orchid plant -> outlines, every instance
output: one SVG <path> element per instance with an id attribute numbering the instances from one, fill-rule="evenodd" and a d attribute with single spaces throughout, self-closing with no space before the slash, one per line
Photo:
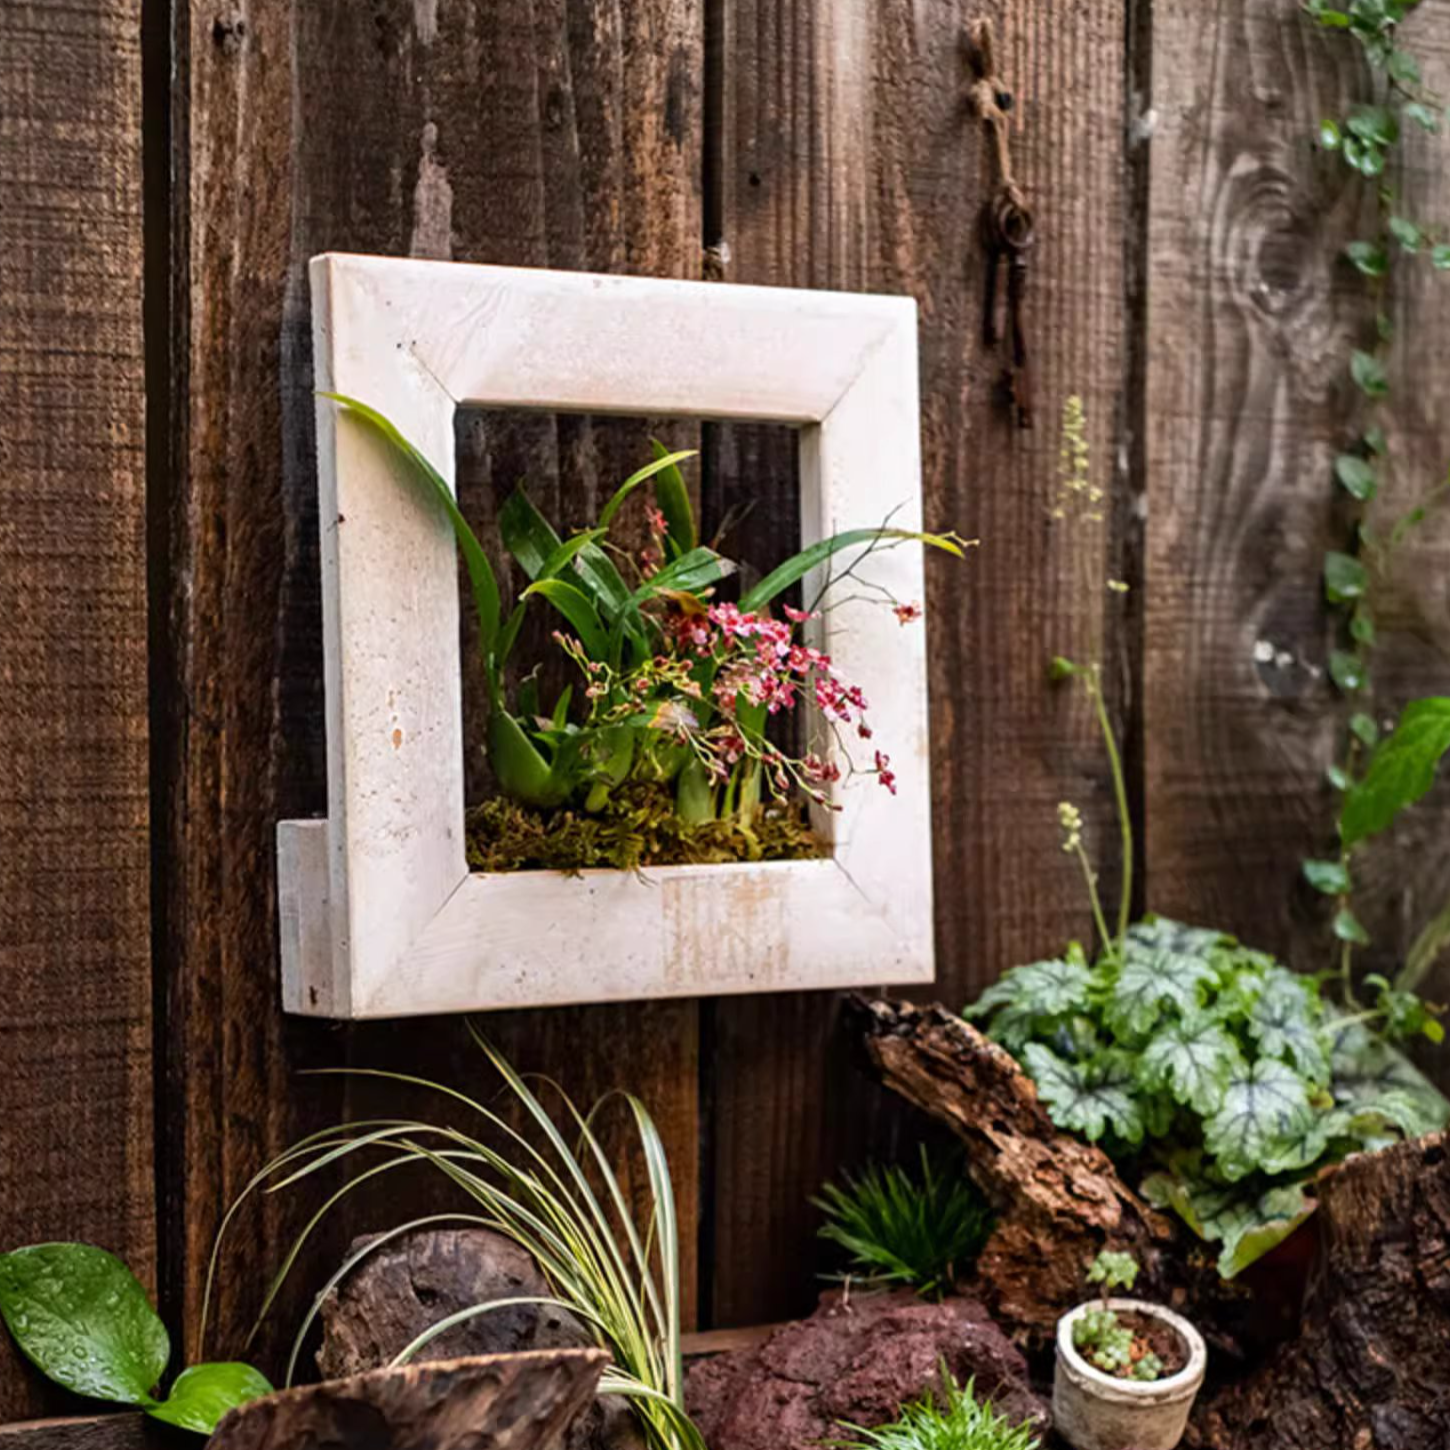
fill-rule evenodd
<path id="1" fill-rule="evenodd" d="M 832 583 L 851 576 L 868 553 L 915 541 L 960 557 L 965 541 L 953 533 L 924 533 L 883 526 L 849 530 L 815 543 L 780 564 L 733 602 L 718 598 L 716 587 L 738 571 L 735 563 L 701 541 L 680 464 L 694 454 L 655 446 L 656 458 L 621 483 L 592 527 L 562 538 L 520 485 L 499 512 L 501 542 L 528 582 L 507 611 L 492 566 L 445 480 L 385 416 L 355 398 L 328 394 L 386 441 L 443 507 L 452 525 L 471 585 L 488 693 L 486 751 L 502 796 L 527 811 L 563 813 L 572 821 L 639 810 L 638 792 L 666 793 L 670 814 L 684 831 L 726 821 L 751 855 L 763 811 L 797 801 L 834 809 L 831 787 L 842 771 L 817 738 L 794 750 L 770 724 L 809 704 L 817 724 L 866 742 L 872 738 L 863 686 L 842 678 L 828 655 L 809 641 L 825 599 L 798 610 L 780 596 L 845 550 L 858 552 Z M 579 677 L 544 709 L 533 670 L 510 698 L 505 677 L 531 600 L 551 605 L 562 621 L 552 639 Z M 647 482 L 653 489 L 648 546 L 634 554 L 611 543 L 610 533 L 623 505 Z M 894 794 L 897 782 L 886 751 L 874 748 L 865 772 Z M 921 617 L 919 601 L 882 598 L 904 625 Z"/>

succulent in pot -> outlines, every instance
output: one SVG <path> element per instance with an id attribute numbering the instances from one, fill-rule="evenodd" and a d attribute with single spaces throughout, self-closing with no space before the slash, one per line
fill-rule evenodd
<path id="1" fill-rule="evenodd" d="M 1058 1321 L 1053 1398 L 1053 1420 L 1058 1433 L 1076 1450 L 1172 1450 L 1181 1441 L 1193 1403 L 1204 1379 L 1207 1352 L 1201 1336 L 1187 1320 L 1164 1306 L 1130 1298 L 1109 1297 L 1114 1288 L 1133 1288 L 1139 1267 L 1129 1254 L 1104 1252 L 1094 1261 L 1087 1278 L 1102 1287 L 1100 1297 L 1076 1307 Z"/>

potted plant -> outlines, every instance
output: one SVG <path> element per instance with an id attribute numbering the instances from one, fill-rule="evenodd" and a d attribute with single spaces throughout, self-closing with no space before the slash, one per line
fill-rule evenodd
<path id="1" fill-rule="evenodd" d="M 1101 1285 L 1100 1297 L 1079 1305 L 1061 1318 L 1057 1328 L 1053 1402 L 1054 1428 L 1077 1450 L 1172 1450 L 1181 1440 L 1192 1405 L 1205 1377 L 1206 1351 L 1202 1337 L 1188 1321 L 1164 1306 L 1132 1298 L 1109 1297 L 1114 1288 L 1132 1289 L 1139 1267 L 1130 1254 L 1106 1252 L 1100 1253 L 1088 1272 L 1089 1281 Z"/>

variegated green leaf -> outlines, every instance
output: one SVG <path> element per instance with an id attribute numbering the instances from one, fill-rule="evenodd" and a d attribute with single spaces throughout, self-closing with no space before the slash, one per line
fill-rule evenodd
<path id="1" fill-rule="evenodd" d="M 1202 1014 L 1181 1020 L 1171 1020 L 1161 1023 L 1144 1049 L 1139 1070 L 1144 1086 L 1171 1092 L 1175 1099 L 1207 1117 L 1218 1111 L 1230 1081 L 1244 1068 L 1242 1054 L 1231 1036 L 1212 1018 Z"/>
<path id="2" fill-rule="evenodd" d="M 1221 1108 L 1205 1124 L 1205 1143 L 1226 1179 L 1234 1182 L 1251 1172 L 1278 1144 L 1303 1132 L 1312 1111 L 1305 1083 L 1292 1068 L 1277 1059 L 1265 1057 L 1236 1075 L 1226 1090 Z"/>
<path id="3" fill-rule="evenodd" d="M 1145 1126 L 1128 1066 L 1120 1062 L 1077 1064 L 1067 1062 L 1038 1042 L 1027 1045 L 1022 1060 L 1053 1120 L 1060 1127 L 1077 1132 L 1094 1142 L 1110 1130 L 1128 1143 L 1141 1142 Z"/>

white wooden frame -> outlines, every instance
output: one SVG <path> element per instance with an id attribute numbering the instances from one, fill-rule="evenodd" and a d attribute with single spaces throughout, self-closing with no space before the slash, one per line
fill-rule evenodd
<path id="1" fill-rule="evenodd" d="M 324 399 L 317 414 L 325 657 L 328 819 L 279 823 L 278 848 L 284 1003 L 292 1011 L 334 1017 L 371 1017 L 623 999 L 931 980 L 932 914 L 925 639 L 921 624 L 902 627 L 882 603 L 852 602 L 831 610 L 820 628 L 842 676 L 866 690 L 874 739 L 854 746 L 868 764 L 877 744 L 889 753 L 900 784 L 894 797 L 863 773 L 834 787 L 841 811 L 820 813 L 833 855 L 813 861 L 653 868 L 642 878 L 621 872 L 476 874 L 466 868 L 457 567 L 451 527 L 374 434 Z M 453 481 L 455 409 L 461 405 L 781 421 L 801 426 L 802 541 L 883 521 L 921 528 L 916 305 L 907 299 L 326 254 L 312 261 L 316 385 L 377 406 Z M 910 543 L 872 555 L 868 576 L 903 601 L 922 598 L 922 548 Z"/>

